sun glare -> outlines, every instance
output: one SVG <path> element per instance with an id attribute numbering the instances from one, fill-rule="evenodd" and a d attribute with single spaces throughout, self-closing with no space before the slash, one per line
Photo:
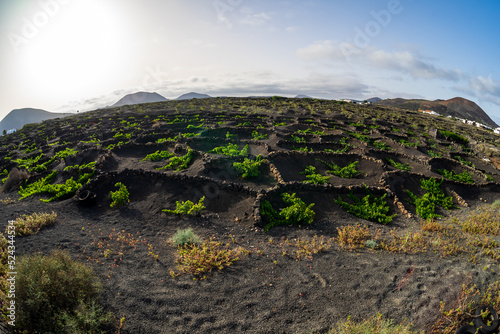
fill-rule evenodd
<path id="1" fill-rule="evenodd" d="M 96 92 L 102 91 L 110 81 L 115 80 L 123 70 L 124 64 L 130 61 L 131 56 L 123 48 L 127 32 L 127 27 L 125 18 L 113 8 L 109 8 L 106 3 L 89 1 L 84 4 L 69 4 L 61 8 L 46 26 L 41 28 L 37 37 L 32 39 L 23 51 L 19 61 L 23 63 L 24 78 L 23 82 L 26 87 L 36 89 L 38 94 L 57 93 L 70 93 L 75 91 Z"/>

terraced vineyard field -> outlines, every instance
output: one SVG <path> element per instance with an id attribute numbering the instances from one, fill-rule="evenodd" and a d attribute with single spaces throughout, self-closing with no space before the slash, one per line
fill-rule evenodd
<path id="1" fill-rule="evenodd" d="M 448 323 L 440 310 L 440 302 L 455 308 L 464 285 L 477 284 L 482 294 L 499 282 L 500 230 L 471 229 L 466 227 L 487 215 L 491 226 L 500 225 L 496 200 L 500 200 L 500 136 L 450 119 L 386 107 L 340 103 L 335 101 L 275 98 L 220 98 L 164 102 L 99 110 L 28 126 L 0 140 L 0 171 L 4 171 L 0 209 L 5 225 L 24 214 L 57 212 L 57 223 L 34 234 L 16 238 L 16 256 L 62 249 L 93 268 L 103 284 L 102 305 L 118 318 L 126 317 L 120 333 L 213 333 L 217 332 L 288 333 L 326 333 L 350 315 L 356 321 L 380 314 L 401 323 L 406 318 L 420 330 L 439 332 L 456 329 L 459 323 Z M 189 228 L 209 246 L 211 240 L 234 256 L 233 260 L 203 271 L 183 268 L 181 251 L 171 241 L 176 231 Z M 121 201 L 117 195 L 121 183 L 129 193 Z"/>

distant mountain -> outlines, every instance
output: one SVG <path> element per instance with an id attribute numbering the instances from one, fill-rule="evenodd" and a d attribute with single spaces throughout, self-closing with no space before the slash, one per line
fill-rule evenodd
<path id="1" fill-rule="evenodd" d="M 296 96 L 294 97 L 296 98 L 300 98 L 298 99 L 305 98 L 311 99 L 313 98 L 307 95 L 300 94 Z"/>
<path id="2" fill-rule="evenodd" d="M 168 100 L 155 92 L 152 93 L 148 92 L 136 92 L 138 93 L 129 94 L 125 96 L 110 107 L 118 107 L 126 105 L 131 105 L 147 103 L 150 103 L 166 101 Z"/>
<path id="3" fill-rule="evenodd" d="M 175 99 L 176 100 L 184 100 L 196 98 L 197 99 L 211 98 L 212 97 L 206 94 L 201 94 L 193 92 L 191 92 L 182 95 Z"/>
<path id="4" fill-rule="evenodd" d="M 397 107 L 404 109 L 412 110 L 416 111 L 421 110 L 431 110 L 445 116 L 449 116 L 467 119 L 487 125 L 494 128 L 499 127 L 476 103 L 460 97 L 456 97 L 448 100 L 439 100 L 431 101 L 420 99 L 404 99 L 400 98 L 381 100 L 375 103 L 378 104 Z"/>
<path id="5" fill-rule="evenodd" d="M 374 97 L 372 98 L 366 99 L 367 102 L 375 103 L 382 100 L 382 99 L 378 97 Z"/>
<path id="6" fill-rule="evenodd" d="M 3 119 L 0 123 L 0 132 L 7 131 L 13 129 L 21 129 L 25 124 L 36 123 L 49 119 L 58 118 L 73 115 L 72 113 L 54 113 L 39 109 L 29 108 L 25 108 L 21 109 L 14 109 L 7 115 Z"/>

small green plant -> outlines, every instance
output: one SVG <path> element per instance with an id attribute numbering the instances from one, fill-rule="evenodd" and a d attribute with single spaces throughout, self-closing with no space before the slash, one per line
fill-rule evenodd
<path id="1" fill-rule="evenodd" d="M 237 127 L 243 127 L 250 126 L 251 124 L 251 122 L 247 121 L 240 123 L 237 124 Z"/>
<path id="2" fill-rule="evenodd" d="M 232 134 L 228 131 L 227 130 L 226 137 L 228 139 L 236 139 L 237 137 L 237 135 L 236 134 Z"/>
<path id="3" fill-rule="evenodd" d="M 199 136 L 202 134 L 200 133 L 182 133 L 181 136 L 185 138 L 189 138 L 197 136 Z"/>
<path id="4" fill-rule="evenodd" d="M 255 130 L 253 131 L 252 132 L 252 139 L 257 140 L 267 139 L 268 137 L 268 135 L 266 134 L 259 134 L 259 132 Z"/>
<path id="5" fill-rule="evenodd" d="M 470 167 L 474 167 L 475 166 L 471 163 L 473 162 L 467 161 L 460 156 L 456 155 L 458 156 L 454 156 L 454 160 L 455 159 L 466 165 Z"/>
<path id="6" fill-rule="evenodd" d="M 346 132 L 355 138 L 359 140 L 367 143 L 370 144 L 371 140 L 371 138 L 369 136 L 354 132 Z"/>
<path id="7" fill-rule="evenodd" d="M 202 241 L 200 237 L 193 232 L 192 228 L 189 228 L 185 229 L 180 229 L 176 231 L 172 238 L 172 243 L 173 243 L 175 247 L 182 247 L 188 244 L 193 244 L 198 245 L 202 243 Z"/>
<path id="8" fill-rule="evenodd" d="M 435 158 L 437 158 L 442 157 L 442 153 L 441 152 L 437 152 L 430 150 L 428 150 L 427 153 L 430 157 Z"/>
<path id="9" fill-rule="evenodd" d="M 197 126 L 190 124 L 186 127 L 189 129 L 190 128 L 198 128 L 198 129 L 202 128 L 204 124 L 201 124 Z"/>
<path id="10" fill-rule="evenodd" d="M 406 171 L 410 171 L 411 169 L 410 165 L 408 164 L 401 163 L 397 162 L 390 158 L 385 158 L 389 164 L 390 165 L 398 169 Z"/>
<path id="11" fill-rule="evenodd" d="M 387 224 L 391 222 L 396 215 L 386 215 L 389 211 L 389 207 L 385 201 L 386 193 L 380 197 L 377 197 L 372 194 L 365 185 L 365 188 L 367 195 L 360 199 L 351 192 L 347 195 L 355 204 L 351 204 L 344 201 L 339 196 L 338 200 L 335 200 L 335 203 L 343 207 L 348 212 L 360 218 L 383 224 Z"/>
<path id="12" fill-rule="evenodd" d="M 293 142 L 300 143 L 305 143 L 306 141 L 307 140 L 303 137 L 302 137 L 291 135 L 291 139 Z"/>
<path id="13" fill-rule="evenodd" d="M 444 181 L 442 178 L 440 182 L 433 178 L 426 179 L 421 179 L 421 188 L 427 192 L 420 198 L 414 194 L 409 190 L 406 191 L 412 200 L 412 204 L 416 205 L 416 211 L 417 215 L 425 219 L 431 219 L 437 217 L 442 217 L 435 213 L 435 206 L 438 205 L 448 210 L 454 207 L 453 206 L 452 197 L 446 197 L 444 193 L 440 188 L 440 186 Z"/>
<path id="14" fill-rule="evenodd" d="M 198 202 L 199 203 L 195 204 L 191 201 L 176 201 L 176 209 L 174 210 L 164 209 L 163 212 L 182 215 L 180 214 L 190 215 L 194 215 L 198 214 L 201 210 L 205 208 L 204 204 L 203 204 L 205 197 L 204 195 Z"/>
<path id="15" fill-rule="evenodd" d="M 320 184 L 324 184 L 328 182 L 330 180 L 331 176 L 323 176 L 319 173 L 317 171 L 315 167 L 310 165 L 306 167 L 305 171 L 298 173 L 304 175 L 305 175 L 308 180 L 302 181 L 305 183 Z"/>
<path id="16" fill-rule="evenodd" d="M 450 140 L 460 144 L 466 146 L 469 144 L 469 140 L 466 138 L 458 134 L 454 133 L 450 131 L 443 130 L 439 130 L 440 133 L 448 140 Z"/>
<path id="17" fill-rule="evenodd" d="M 298 147 L 298 148 L 294 146 L 293 145 L 292 149 L 297 151 L 306 153 L 310 153 L 314 152 L 312 148 L 308 148 L 307 146 L 303 147 Z"/>
<path id="18" fill-rule="evenodd" d="M 194 158 L 194 150 L 190 149 L 188 149 L 187 153 L 183 156 L 177 157 L 179 156 L 174 156 L 169 159 L 169 163 L 165 166 L 161 168 L 157 168 L 160 169 L 175 169 L 176 172 L 183 170 L 181 169 L 186 169 L 191 163 Z"/>
<path id="19" fill-rule="evenodd" d="M 63 169 L 63 171 L 69 171 L 77 169 L 75 170 L 81 171 L 87 169 L 94 169 L 96 164 L 95 160 L 94 162 L 90 162 L 86 164 L 78 165 L 68 166 Z"/>
<path id="20" fill-rule="evenodd" d="M 24 236 L 38 233 L 41 228 L 52 225 L 55 221 L 57 217 L 56 213 L 52 212 L 51 214 L 45 213 L 34 213 L 30 215 L 24 215 L 16 219 L 13 224 L 15 227 L 15 236 Z M 5 232 L 8 233 L 8 230 Z"/>
<path id="21" fill-rule="evenodd" d="M 120 189 L 116 190 L 118 191 L 110 192 L 110 197 L 111 195 L 112 202 L 110 205 L 110 207 L 122 206 L 129 202 L 130 202 L 129 197 L 129 193 L 127 188 L 123 183 L 119 182 L 114 185 Z"/>
<path id="22" fill-rule="evenodd" d="M 404 139 L 397 139 L 398 142 L 406 146 L 411 147 L 417 147 L 417 143 L 410 142 Z"/>
<path id="23" fill-rule="evenodd" d="M 380 140 L 376 140 L 378 141 L 374 141 L 373 144 L 377 149 L 388 151 L 392 149 L 384 142 Z"/>
<path id="24" fill-rule="evenodd" d="M 140 161 L 144 161 L 148 160 L 152 162 L 155 162 L 163 160 L 171 157 L 175 155 L 167 151 L 159 151 L 159 150 L 154 153 L 149 154 L 143 159 Z"/>
<path id="25" fill-rule="evenodd" d="M 243 156 L 247 156 L 248 154 L 248 148 L 249 150 L 248 144 L 244 146 L 244 148 L 240 151 L 237 144 L 229 143 L 225 146 L 217 147 L 207 152 L 209 153 L 213 153 L 231 156 L 239 156 L 237 155 Z"/>
<path id="26" fill-rule="evenodd" d="M 343 178 L 355 178 L 359 175 L 364 173 L 359 171 L 356 168 L 359 162 L 360 161 L 355 161 L 351 163 L 344 167 L 341 167 L 333 163 L 329 163 L 325 161 L 318 159 L 316 159 L 326 165 L 329 169 L 327 172 L 336 176 Z"/>
<path id="27" fill-rule="evenodd" d="M 458 174 L 454 171 L 452 170 L 440 169 L 436 169 L 436 172 L 448 179 L 458 181 L 458 182 L 469 183 L 473 184 L 475 182 L 472 178 L 472 174 L 468 172 L 464 171 L 464 172 Z"/>
<path id="28" fill-rule="evenodd" d="M 269 201 L 266 200 L 261 203 L 261 215 L 266 218 L 269 222 L 264 228 L 265 233 L 271 228 L 278 225 L 293 225 L 312 224 L 316 213 L 312 209 L 314 203 L 307 205 L 299 198 L 294 194 L 284 193 L 281 195 L 283 202 L 290 205 L 278 212 L 278 211 L 273 208 Z"/>
<path id="29" fill-rule="evenodd" d="M 259 176 L 260 172 L 259 173 L 259 168 L 261 164 L 266 162 L 268 161 L 264 159 L 259 155 L 258 155 L 255 160 L 250 160 L 252 159 L 245 158 L 243 162 L 235 162 L 234 161 L 233 166 L 238 172 L 242 174 L 242 178 L 250 178 Z"/>

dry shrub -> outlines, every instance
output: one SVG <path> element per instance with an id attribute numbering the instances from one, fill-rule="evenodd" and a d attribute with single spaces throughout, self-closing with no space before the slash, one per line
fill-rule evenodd
<path id="1" fill-rule="evenodd" d="M 304 240 L 298 239 L 295 245 L 298 249 L 296 252 L 297 260 L 301 260 L 305 257 L 312 258 L 313 255 L 322 252 L 326 252 L 332 245 L 334 238 L 327 239 L 323 236 L 319 237 L 315 235 L 311 240 Z"/>
<path id="2" fill-rule="evenodd" d="M 406 235 L 400 236 L 396 235 L 393 230 L 391 230 L 392 240 L 388 242 L 383 240 L 380 245 L 384 249 L 391 252 L 397 252 L 413 254 L 421 252 L 425 252 L 427 250 L 428 244 L 424 236 L 421 232 L 413 232 L 409 231 L 404 234 Z"/>
<path id="3" fill-rule="evenodd" d="M 361 225 L 357 224 L 354 226 L 349 225 L 342 228 L 337 228 L 338 232 L 338 236 L 337 241 L 340 247 L 345 248 L 354 249 L 359 248 L 363 248 L 367 240 L 371 239 L 371 235 L 369 230 L 367 226 L 362 227 Z"/>
<path id="4" fill-rule="evenodd" d="M 212 270 L 221 270 L 231 265 L 236 261 L 240 260 L 240 254 L 249 252 L 240 247 L 237 249 L 231 249 L 228 244 L 211 239 L 200 244 L 188 243 L 182 246 L 178 247 L 178 252 L 179 258 L 176 262 L 179 273 L 175 273 L 172 269 L 170 272 L 171 276 L 174 277 L 183 273 L 187 273 L 192 275 L 201 279 L 206 279 Z"/>
<path id="5" fill-rule="evenodd" d="M 496 201 L 492 206 L 485 205 L 476 210 L 469 216 L 464 221 L 456 220 L 455 222 L 460 225 L 463 231 L 474 234 L 500 235 L 500 211 L 497 206 Z"/>
<path id="6" fill-rule="evenodd" d="M 1 193 L 5 191 L 8 191 L 13 188 L 20 185 L 22 181 L 26 180 L 29 178 L 29 174 L 25 171 L 21 171 L 17 168 L 14 167 L 10 172 L 7 179 L 3 185 L 0 190 L 0 194 Z"/>
<path id="7" fill-rule="evenodd" d="M 489 287 L 482 291 L 474 285 L 469 286 L 463 285 L 461 294 L 456 303 L 448 306 L 442 301 L 440 306 L 441 318 L 433 325 L 431 333 L 440 334 L 452 334 L 456 332 L 458 328 L 473 321 L 473 316 L 477 308 L 482 305 L 490 305 L 498 312 L 500 309 L 500 281 L 496 281 L 489 286 Z"/>
<path id="8" fill-rule="evenodd" d="M 41 228 L 52 225 L 55 221 L 57 217 L 56 213 L 52 212 L 51 214 L 45 213 L 34 213 L 30 215 L 24 215 L 14 221 L 16 236 L 24 236 L 38 233 Z"/>
<path id="9" fill-rule="evenodd" d="M 25 330 L 29 333 L 34 333 L 34 329 L 41 333 L 101 333 L 108 332 L 113 326 L 113 316 L 109 313 L 105 313 L 97 302 L 102 287 L 91 268 L 72 260 L 67 252 L 56 250 L 48 256 L 37 254 L 21 258 L 17 265 L 16 296 L 16 328 L 21 331 Z"/>

